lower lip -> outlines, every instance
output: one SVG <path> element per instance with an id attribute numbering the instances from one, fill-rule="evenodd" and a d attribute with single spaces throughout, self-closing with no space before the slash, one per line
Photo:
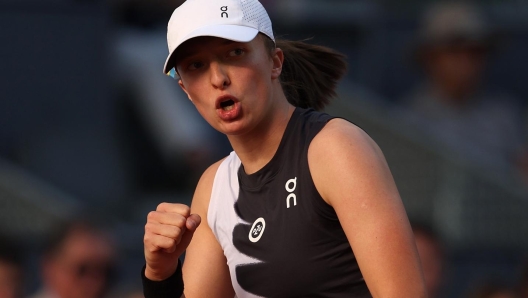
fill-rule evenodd
<path id="1" fill-rule="evenodd" d="M 235 103 L 231 109 L 227 111 L 221 108 L 217 108 L 217 113 L 220 119 L 224 121 L 231 121 L 235 120 L 239 117 L 241 113 L 241 109 L 240 104 L 239 102 L 235 102 Z"/>

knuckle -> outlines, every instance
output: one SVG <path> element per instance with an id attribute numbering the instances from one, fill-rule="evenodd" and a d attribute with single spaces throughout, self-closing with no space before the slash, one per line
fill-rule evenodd
<path id="1" fill-rule="evenodd" d="M 164 248 L 171 248 L 177 245 L 176 240 L 172 238 L 165 238 L 167 239 L 166 242 L 166 247 Z"/>
<path id="2" fill-rule="evenodd" d="M 148 251 L 150 253 L 155 253 L 157 251 L 157 247 L 154 245 L 148 245 L 146 246 L 145 247 L 146 251 Z"/>
<path id="3" fill-rule="evenodd" d="M 190 207 L 186 205 L 182 205 L 182 212 L 185 217 L 188 217 L 189 216 L 191 211 L 190 212 Z"/>
<path id="4" fill-rule="evenodd" d="M 156 210 L 160 211 L 158 210 L 163 210 L 170 205 L 170 204 L 166 202 L 163 202 L 159 204 L 158 205 L 156 209 Z"/>
<path id="5" fill-rule="evenodd" d="M 182 233 L 182 229 L 178 227 L 174 227 L 171 232 L 171 238 L 176 238 L 180 237 Z"/>
<path id="6" fill-rule="evenodd" d="M 149 244 L 151 241 L 149 240 L 151 240 L 149 235 L 147 234 L 145 234 L 143 238 L 143 241 L 145 245 Z"/>
<path id="7" fill-rule="evenodd" d="M 151 232 L 152 230 L 152 224 L 149 222 L 148 221 L 145 225 L 145 233 Z"/>
<path id="8" fill-rule="evenodd" d="M 186 218 L 183 216 L 179 216 L 175 218 L 175 223 L 178 228 L 184 227 L 186 223 Z"/>
<path id="9" fill-rule="evenodd" d="M 147 220 L 154 220 L 156 216 L 157 212 L 156 211 L 153 211 L 149 212 L 147 216 Z"/>
<path id="10" fill-rule="evenodd" d="M 182 235 L 179 235 L 179 236 L 174 239 L 173 238 L 174 244 L 175 246 L 179 245 L 181 241 L 182 237 Z"/>

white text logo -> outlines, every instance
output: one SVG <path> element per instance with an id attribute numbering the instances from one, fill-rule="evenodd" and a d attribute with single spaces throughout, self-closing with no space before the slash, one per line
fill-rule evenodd
<path id="1" fill-rule="evenodd" d="M 228 17 L 228 12 L 227 14 L 228 6 L 223 6 L 219 9 L 222 11 L 221 16 L 223 19 L 224 15 L 227 19 Z"/>
<path id="2" fill-rule="evenodd" d="M 293 192 L 296 188 L 296 182 L 297 178 L 296 177 L 287 181 L 285 187 L 286 189 L 290 194 L 287 196 L 286 201 L 287 208 L 290 208 L 290 200 L 293 199 L 293 204 L 295 207 L 297 203 L 296 200 L 296 196 Z"/>

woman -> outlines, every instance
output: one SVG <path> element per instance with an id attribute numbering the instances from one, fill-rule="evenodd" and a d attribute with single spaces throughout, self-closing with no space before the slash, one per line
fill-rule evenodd
<path id="1" fill-rule="evenodd" d="M 425 297 L 423 277 L 407 217 L 389 170 L 380 150 L 367 134 L 351 123 L 304 107 L 321 109 L 333 94 L 336 81 L 343 75 L 345 68 L 342 56 L 328 49 L 295 42 L 275 42 L 268 15 L 257 0 L 188 0 L 174 12 L 168 26 L 169 55 L 164 71 L 179 75 L 179 84 L 208 123 L 228 137 L 234 152 L 205 171 L 197 186 L 191 208 L 180 204 L 161 204 L 148 216 L 144 240 L 146 264 L 143 276 L 145 297 L 153 297 L 250 297 Z M 183 279 L 178 258 L 186 251 Z"/>

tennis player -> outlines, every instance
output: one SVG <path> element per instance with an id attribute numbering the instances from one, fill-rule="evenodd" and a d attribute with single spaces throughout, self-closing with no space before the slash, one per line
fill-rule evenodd
<path id="1" fill-rule="evenodd" d="M 335 94 L 335 86 L 346 70 L 344 56 L 330 49 L 299 42 L 275 40 L 269 15 L 257 0 L 188 0 L 175 10 L 168 24 L 168 42 L 169 52 L 164 71 L 174 76 L 204 119 L 213 127 L 227 136 L 234 150 L 230 155 L 209 167 L 199 181 L 190 207 L 181 204 L 163 203 L 150 213 L 145 227 L 144 246 L 146 265 L 142 273 L 145 297 L 185 297 L 189 298 L 240 297 L 426 297 L 423 276 L 408 219 L 393 179 L 380 149 L 366 133 L 350 122 L 319 112 Z M 183 269 L 179 258 L 186 252 Z"/>

